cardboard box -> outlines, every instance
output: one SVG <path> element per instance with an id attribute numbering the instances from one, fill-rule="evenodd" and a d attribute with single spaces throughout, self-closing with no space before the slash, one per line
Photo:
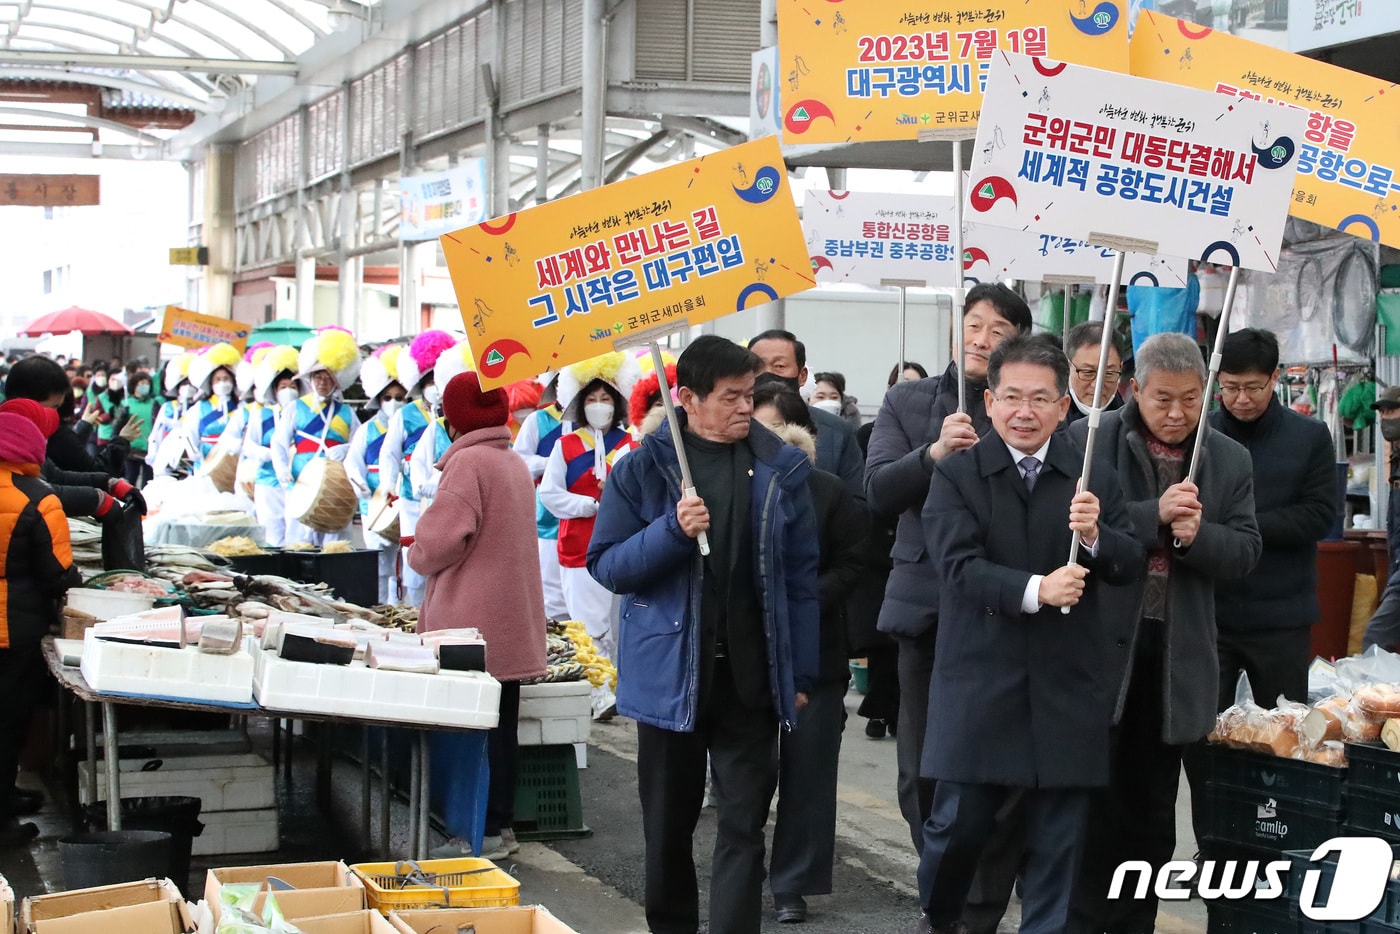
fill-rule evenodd
<path id="1" fill-rule="evenodd" d="M 0 875 L 0 934 L 15 934 L 15 902 L 13 889 L 4 877 Z"/>
<path id="2" fill-rule="evenodd" d="M 378 911 L 365 910 L 359 912 L 330 915 L 320 917 L 295 919 L 296 926 L 305 934 L 399 934 L 396 930 Z"/>
<path id="3" fill-rule="evenodd" d="M 147 879 L 143 881 L 26 898 L 22 906 L 22 928 L 31 934 L 137 934 L 192 931 L 193 926 L 184 897 L 170 880 Z"/>
<path id="4" fill-rule="evenodd" d="M 558 920 L 545 908 L 539 906 L 523 907 L 506 908 L 415 910 L 390 913 L 389 920 L 397 934 L 455 934 L 460 930 L 469 929 L 478 934 L 577 934 L 572 929 Z"/>
<path id="5" fill-rule="evenodd" d="M 284 891 L 275 891 L 276 902 L 286 920 L 295 922 L 307 918 L 356 913 L 365 909 L 365 898 L 363 889 L 345 887 Z M 262 916 L 269 892 L 259 895 L 254 904 L 254 915 Z"/>
<path id="6" fill-rule="evenodd" d="M 230 883 L 263 883 L 270 877 L 277 877 L 295 888 L 299 897 L 310 891 L 332 889 L 350 889 L 355 893 L 349 897 L 356 900 L 355 911 L 364 908 L 363 884 L 342 861 L 326 861 L 292 864 L 276 864 L 210 869 L 206 877 L 205 898 L 217 922 L 220 916 L 219 895 L 222 885 Z M 280 898 L 293 892 L 278 893 Z"/>

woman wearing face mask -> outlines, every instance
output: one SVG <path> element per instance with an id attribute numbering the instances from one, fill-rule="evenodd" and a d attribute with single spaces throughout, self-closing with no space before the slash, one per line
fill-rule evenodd
<path id="1" fill-rule="evenodd" d="M 167 400 L 159 408 L 148 437 L 146 462 L 155 474 L 167 475 L 183 452 L 183 445 L 178 440 L 181 436 L 178 430 L 184 416 L 194 400 L 195 390 L 188 378 L 189 368 L 196 354 L 186 352 L 168 362 L 162 372 L 163 397 Z"/>
<path id="2" fill-rule="evenodd" d="M 365 362 L 360 374 L 361 385 L 367 398 L 364 408 L 374 414 L 357 427 L 351 440 L 345 462 L 347 473 L 358 498 L 365 546 L 378 550 L 379 603 L 387 605 L 397 603 L 396 570 L 400 543 L 383 538 L 368 529 L 369 499 L 379 490 L 381 479 L 379 463 L 382 446 L 391 421 L 407 396 L 407 392 L 397 380 L 397 361 L 403 350 L 402 345 L 384 345 L 375 351 Z"/>
<path id="3" fill-rule="evenodd" d="M 286 542 L 285 492 L 278 480 L 272 459 L 272 442 L 275 435 L 279 414 L 299 396 L 294 376 L 298 363 L 298 349 L 285 345 L 269 348 L 254 366 L 253 385 L 254 401 L 248 407 L 242 444 L 243 458 L 253 472 L 253 492 L 254 514 L 263 529 L 265 545 L 282 548 Z"/>
<path id="4" fill-rule="evenodd" d="M 361 357 L 353 335 L 341 328 L 326 327 L 301 346 L 299 354 L 299 380 L 312 390 L 281 409 L 271 447 L 275 473 L 285 492 L 291 490 L 305 469 L 314 459 L 323 457 L 344 462 L 353 428 L 357 423 L 353 410 L 337 395 L 354 383 L 360 371 Z M 287 544 L 309 543 L 319 547 L 330 541 L 350 540 L 351 522 L 342 529 L 322 532 L 308 528 L 289 516 L 287 522 Z"/>
<path id="5" fill-rule="evenodd" d="M 181 426 L 194 471 L 198 471 L 219 442 L 230 417 L 239 404 L 235 391 L 235 370 L 242 357 L 231 344 L 221 343 L 202 350 L 190 364 L 190 381 L 198 390 L 198 399 L 183 416 Z"/>
<path id="6" fill-rule="evenodd" d="M 819 372 L 814 375 L 815 387 L 809 403 L 814 408 L 820 409 L 844 419 L 856 429 L 861 428 L 861 417 L 856 398 L 846 395 L 846 381 L 844 375 L 838 372 Z"/>
<path id="7" fill-rule="evenodd" d="M 124 467 L 124 480 L 140 488 L 152 478 L 151 469 L 146 462 L 149 449 L 149 440 L 157 413 L 164 404 L 164 400 L 154 392 L 154 377 L 148 372 L 138 372 L 131 384 L 130 391 L 117 413 L 114 431 L 119 433 L 131 422 L 139 423 L 137 435 L 131 440 L 128 454 Z"/>
<path id="8" fill-rule="evenodd" d="M 564 407 L 564 420 L 580 427 L 562 436 L 550 456 L 539 486 L 540 501 L 560 520 L 558 550 L 564 598 L 571 618 L 583 622 L 600 655 L 612 660 L 616 651 L 617 604 L 613 594 L 592 578 L 585 566 L 586 554 L 603 489 L 612 467 L 638 444 L 624 426 L 625 404 L 641 374 L 632 356 L 619 352 L 593 358 L 562 370 L 557 394 Z M 610 720 L 616 710 L 613 686 L 594 687 L 592 702 L 594 719 Z"/>
<path id="9" fill-rule="evenodd" d="M 380 483 L 388 486 L 400 497 L 400 540 L 403 548 L 411 545 L 422 506 L 413 491 L 410 470 L 415 451 L 429 426 L 438 415 L 439 393 L 434 374 L 435 366 L 444 352 L 457 345 L 458 340 L 444 330 L 430 330 L 417 335 L 397 359 L 398 382 L 408 390 L 409 401 L 390 419 L 379 457 Z M 421 606 L 425 593 L 426 579 L 405 562 L 402 566 L 402 601 L 409 606 Z"/>
<path id="10" fill-rule="evenodd" d="M 119 369 L 111 374 L 100 374 L 102 384 L 94 395 L 89 409 L 95 416 L 95 427 L 92 454 L 100 459 L 103 450 L 110 444 L 115 434 L 117 413 L 125 398 L 124 387 L 124 372 Z"/>

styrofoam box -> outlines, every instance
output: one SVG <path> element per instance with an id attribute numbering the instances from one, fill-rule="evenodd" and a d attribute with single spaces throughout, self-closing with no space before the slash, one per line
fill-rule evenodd
<path id="1" fill-rule="evenodd" d="M 586 743 L 590 737 L 591 725 L 590 682 L 582 681 L 522 685 L 519 723 L 517 732 L 519 745 L 532 746 Z"/>
<path id="2" fill-rule="evenodd" d="M 201 813 L 200 820 L 204 826 L 202 834 L 193 839 L 191 853 L 195 856 L 274 852 L 279 848 L 278 810 L 274 807 L 266 809 L 227 811 Z"/>
<path id="3" fill-rule="evenodd" d="M 190 700 L 232 703 L 252 703 L 253 658 L 246 650 L 240 650 L 230 655 L 214 655 L 200 652 L 196 647 L 176 648 L 149 646 L 99 640 L 90 629 L 85 636 L 82 656 L 81 671 L 89 686 L 95 691 L 121 693 Z"/>
<path id="4" fill-rule="evenodd" d="M 271 808 L 276 806 L 273 766 L 258 754 L 246 754 L 162 759 L 158 768 L 145 771 L 156 760 L 124 759 L 120 765 L 120 790 L 123 797 L 163 796 L 170 795 L 200 797 L 203 813 Z M 80 803 L 89 803 L 87 796 L 88 763 L 81 760 L 78 764 Z M 98 765 L 97 800 L 106 800 L 106 760 L 99 760 Z"/>
<path id="5" fill-rule="evenodd" d="M 255 660 L 254 693 L 261 706 L 279 711 L 336 714 L 413 723 L 483 729 L 494 729 L 499 722 L 500 683 L 483 672 L 458 672 L 433 675 L 368 668 L 360 661 L 347 666 L 287 661 L 265 650 Z"/>
<path id="6" fill-rule="evenodd" d="M 579 717 L 563 718 L 522 719 L 518 723 L 517 735 L 519 746 L 539 746 L 586 743 L 591 735 L 591 714 Z"/>

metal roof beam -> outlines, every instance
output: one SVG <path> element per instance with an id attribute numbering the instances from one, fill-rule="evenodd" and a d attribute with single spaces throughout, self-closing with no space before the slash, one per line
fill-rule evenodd
<path id="1" fill-rule="evenodd" d="M 98 158 L 119 159 L 141 160 L 146 159 L 153 161 L 162 160 L 166 157 L 158 151 L 147 147 L 102 144 L 95 141 L 91 143 L 70 143 L 23 141 L 0 141 L 0 155 L 11 156 L 66 158 Z"/>
<path id="2" fill-rule="evenodd" d="M 97 53 L 76 53 L 27 50 L 0 49 L 0 65 L 53 65 L 65 67 L 95 67 L 142 71 L 171 71 L 200 74 L 265 75 L 296 76 L 299 67 L 296 62 L 242 59 L 226 59 Z"/>
<path id="3" fill-rule="evenodd" d="M 45 119 L 101 129 L 106 129 L 136 137 L 153 146 L 160 147 L 163 141 L 158 137 L 143 132 L 126 124 L 104 118 L 87 115 L 20 107 L 12 107 L 0 106 L 0 115 L 9 116 L 41 117 Z M 30 128 L 34 131 L 44 131 L 52 129 L 42 124 L 35 124 Z"/>

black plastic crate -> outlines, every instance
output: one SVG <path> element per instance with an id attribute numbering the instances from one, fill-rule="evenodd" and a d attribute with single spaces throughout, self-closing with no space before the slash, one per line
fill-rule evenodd
<path id="1" fill-rule="evenodd" d="M 1279 797 L 1267 791 L 1253 791 L 1209 782 L 1206 787 L 1209 821 L 1208 839 L 1215 843 L 1242 845 L 1260 850 L 1279 852 L 1286 850 L 1311 849 L 1340 834 L 1342 827 L 1343 809 L 1318 806 Z"/>
<path id="2" fill-rule="evenodd" d="M 1349 764 L 1347 783 L 1350 788 L 1360 788 L 1400 796 L 1400 753 L 1395 752 L 1380 744 L 1358 743 L 1347 743 L 1346 752 Z"/>
<path id="3" fill-rule="evenodd" d="M 1310 860 L 1312 850 L 1293 850 L 1285 853 L 1284 857 L 1293 863 L 1293 868 L 1289 875 L 1287 899 L 1295 914 L 1302 923 L 1317 925 L 1303 917 L 1298 908 L 1301 900 L 1303 883 L 1307 869 L 1320 870 L 1321 876 L 1315 897 L 1318 902 L 1325 904 L 1329 898 L 1337 864 L 1335 856 L 1316 863 Z M 1394 930 L 1393 926 L 1400 923 L 1400 881 L 1392 879 L 1387 885 L 1385 896 L 1376 908 L 1364 921 L 1377 925 L 1391 926 L 1387 930 Z M 1392 859 L 1400 858 L 1400 844 L 1392 844 Z"/>
<path id="4" fill-rule="evenodd" d="M 280 550 L 271 550 L 264 554 L 237 556 L 229 558 L 231 568 L 240 574 L 253 575 L 268 575 L 288 577 L 288 555 Z"/>
<path id="5" fill-rule="evenodd" d="M 286 551 L 288 573 L 284 576 L 306 583 L 326 582 L 340 600 L 364 607 L 371 607 L 379 603 L 378 550 L 362 549 L 348 552 L 336 553 Z"/>
<path id="6" fill-rule="evenodd" d="M 1348 798 L 1346 828 L 1356 835 L 1369 835 L 1383 838 L 1393 844 L 1400 843 L 1400 794 L 1390 794 L 1359 787 L 1351 789 Z"/>
<path id="7" fill-rule="evenodd" d="M 1347 770 L 1302 760 L 1286 759 L 1264 754 L 1212 744 L 1206 746 L 1207 780 L 1217 784 L 1267 794 L 1276 798 L 1315 805 L 1325 808 L 1340 808 L 1343 802 Z"/>

